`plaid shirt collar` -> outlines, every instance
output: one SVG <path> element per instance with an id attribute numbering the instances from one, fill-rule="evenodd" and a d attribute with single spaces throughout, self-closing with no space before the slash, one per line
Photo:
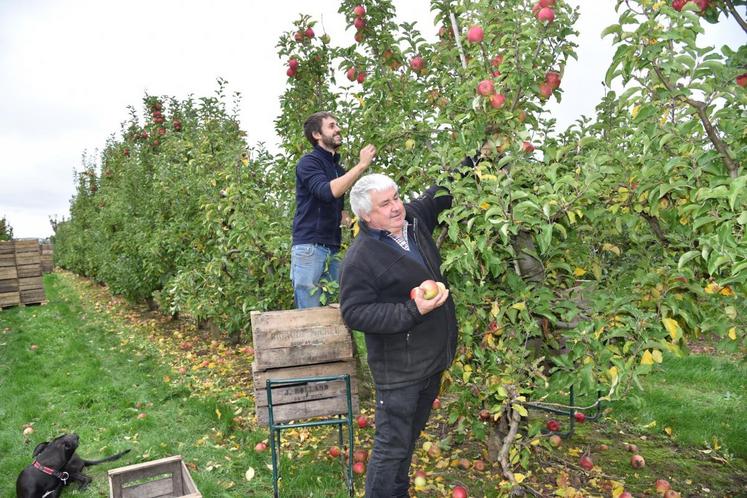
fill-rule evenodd
<path id="1" fill-rule="evenodd" d="M 402 229 L 402 233 L 401 237 L 387 231 L 381 231 L 384 233 L 406 251 L 410 251 L 408 240 L 408 224 L 409 223 L 405 222 Z"/>

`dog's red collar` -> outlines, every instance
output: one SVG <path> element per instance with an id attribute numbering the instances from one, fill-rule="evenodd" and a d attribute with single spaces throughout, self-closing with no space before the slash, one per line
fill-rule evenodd
<path id="1" fill-rule="evenodd" d="M 56 477 L 62 481 L 64 485 L 70 476 L 67 472 L 61 472 L 41 464 L 35 459 L 33 463 L 34 468 L 35 468 L 46 474 Z"/>

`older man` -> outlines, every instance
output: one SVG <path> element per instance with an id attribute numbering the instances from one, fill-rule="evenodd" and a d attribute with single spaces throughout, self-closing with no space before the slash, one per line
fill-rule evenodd
<path id="1" fill-rule="evenodd" d="M 442 372 L 450 366 L 456 352 L 457 328 L 454 305 L 445 284 L 434 298 L 426 299 L 420 284 L 429 279 L 447 284 L 440 270 L 440 255 L 432 235 L 439 213 L 451 206 L 452 198 L 447 190 L 438 186 L 431 187 L 419 198 L 405 206 L 400 198 L 397 185 L 386 175 L 370 174 L 358 179 L 350 193 L 351 208 L 359 218 L 360 232 L 346 254 L 341 271 L 341 307 L 343 319 L 350 328 L 364 332 L 368 351 L 368 361 L 376 387 L 376 433 L 366 481 L 366 498 L 408 497 L 410 463 L 417 439 L 427 422 L 433 402 L 439 391 Z"/>

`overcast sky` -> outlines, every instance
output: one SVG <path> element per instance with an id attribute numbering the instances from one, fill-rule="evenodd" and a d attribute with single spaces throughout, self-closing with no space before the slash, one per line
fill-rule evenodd
<path id="1" fill-rule="evenodd" d="M 185 98 L 191 93 L 198 97 L 214 94 L 218 76 L 229 82 L 228 93 L 242 92 L 240 119 L 250 143 L 277 144 L 273 123 L 280 111 L 278 99 L 285 87 L 285 62 L 277 57 L 275 46 L 282 32 L 290 30 L 299 13 L 309 14 L 323 23 L 314 28 L 318 36 L 326 30 L 334 44 L 346 45 L 355 33 L 345 30 L 344 17 L 337 13 L 339 2 L 330 0 L 282 0 L 273 2 L 238 0 L 130 0 L 126 1 L 79 0 L 0 0 L 0 213 L 13 226 L 15 238 L 51 236 L 49 216 L 66 217 L 74 190 L 73 171 L 81 169 L 83 153 L 95 154 L 128 116 L 127 105 L 140 109 L 144 93 Z M 568 0 L 580 6 L 578 62 L 571 61 L 563 76 L 563 102 L 552 110 L 563 128 L 583 114 L 591 116 L 602 95 L 601 82 L 612 56 L 610 40 L 600 40 L 600 31 L 617 20 L 613 0 Z M 400 20 L 418 22 L 418 27 L 431 41 L 436 36 L 427 0 L 395 0 Z M 707 44 L 739 46 L 746 40 L 733 19 L 719 24 L 717 30 L 707 24 Z"/>

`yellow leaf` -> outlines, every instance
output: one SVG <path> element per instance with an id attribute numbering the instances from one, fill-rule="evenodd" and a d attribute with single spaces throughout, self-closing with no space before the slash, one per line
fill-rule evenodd
<path id="1" fill-rule="evenodd" d="M 664 431 L 667 435 L 671 437 L 672 435 L 672 431 L 671 427 L 666 427 L 665 426 Z"/>
<path id="2" fill-rule="evenodd" d="M 682 337 L 682 330 L 679 324 L 676 320 L 669 318 L 663 318 L 662 322 L 669 333 L 673 341 L 677 341 L 678 339 Z"/>
<path id="3" fill-rule="evenodd" d="M 512 404 L 512 408 L 517 412 L 523 417 L 528 417 L 528 413 L 525 407 L 519 404 Z"/>
<path id="4" fill-rule="evenodd" d="M 709 282 L 704 289 L 705 293 L 709 294 L 713 294 L 718 292 L 720 290 L 720 286 L 717 283 L 713 282 Z"/>
<path id="5" fill-rule="evenodd" d="M 637 105 L 633 107 L 631 111 L 631 116 L 634 118 L 636 118 L 640 110 L 641 105 Z"/>
<path id="6" fill-rule="evenodd" d="M 487 201 L 483 201 L 480 205 L 479 207 L 484 210 L 487 210 L 490 206 L 490 205 Z"/>
<path id="7" fill-rule="evenodd" d="M 723 296 L 725 296 L 729 297 L 734 296 L 734 292 L 732 290 L 729 286 L 724 286 L 719 293 L 720 294 Z"/>
<path id="8" fill-rule="evenodd" d="M 616 366 L 613 366 L 608 369 L 607 374 L 610 379 L 610 380 L 614 381 L 618 376 L 618 370 Z"/>
<path id="9" fill-rule="evenodd" d="M 217 408 L 216 407 L 215 412 L 216 414 L 219 419 L 223 416 L 222 415 L 221 411 Z"/>
<path id="10" fill-rule="evenodd" d="M 249 467 L 246 472 L 245 474 L 245 478 L 247 481 L 251 481 L 254 477 L 256 472 L 255 471 L 252 467 Z"/>
<path id="11" fill-rule="evenodd" d="M 736 340 L 737 338 L 736 331 L 736 327 L 731 327 L 728 331 L 728 337 L 732 340 Z"/>
<path id="12" fill-rule="evenodd" d="M 357 218 L 355 218 L 353 222 L 353 235 L 354 237 L 357 236 L 360 230 L 360 229 Z"/>
<path id="13" fill-rule="evenodd" d="M 614 245 L 609 243 L 605 243 L 602 247 L 605 251 L 611 252 L 620 257 L 621 251 L 618 247 Z"/>
<path id="14" fill-rule="evenodd" d="M 654 350 L 652 354 L 653 358 L 656 363 L 662 363 L 663 359 L 662 354 L 660 350 Z"/>
<path id="15" fill-rule="evenodd" d="M 654 361 L 652 354 L 647 350 L 645 350 L 640 362 L 643 365 L 651 365 L 655 362 Z"/>
<path id="16" fill-rule="evenodd" d="M 521 311 L 525 310 L 526 308 L 525 302 L 519 302 L 512 305 L 511 308 Z"/>
<path id="17" fill-rule="evenodd" d="M 574 276 L 579 277 L 583 276 L 588 272 L 584 269 L 579 267 L 576 267 L 574 271 Z"/>
<path id="18" fill-rule="evenodd" d="M 520 473 L 515 473 L 514 476 L 515 481 L 520 484 L 521 483 L 525 480 L 525 475 Z"/>

